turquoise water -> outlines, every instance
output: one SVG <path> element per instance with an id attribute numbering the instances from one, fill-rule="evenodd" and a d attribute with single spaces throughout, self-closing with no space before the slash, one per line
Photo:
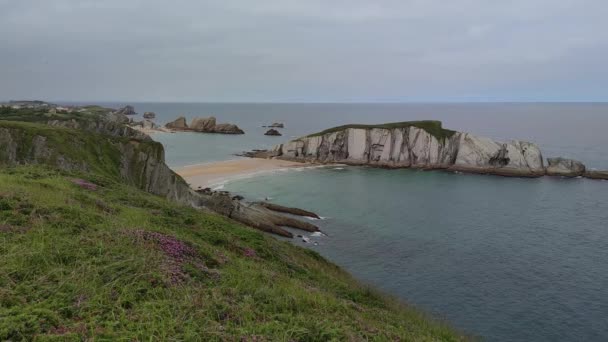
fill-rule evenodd
<path id="1" fill-rule="evenodd" d="M 294 243 L 316 250 L 360 279 L 450 322 L 453 326 L 490 341 L 608 341 L 608 182 L 557 178 L 524 179 L 406 170 L 389 170 L 358 167 L 330 167 L 283 172 L 230 182 L 224 188 L 252 199 L 270 198 L 275 202 L 312 210 L 327 218 L 317 222 L 329 236 L 311 237 L 311 244 L 295 238 Z M 376 123 L 422 119 L 440 119 L 446 127 L 499 139 L 521 139 L 539 143 L 546 157 L 561 156 L 579 159 L 592 168 L 608 168 L 608 133 L 608 104 L 260 104 L 205 104 L 135 103 L 138 112 L 155 111 L 161 124 L 183 114 L 189 117 L 215 115 L 219 121 L 235 123 L 247 132 L 242 137 L 187 133 L 154 135 L 165 145 L 168 164 L 177 166 L 235 158 L 232 154 L 255 148 L 266 148 L 288 139 L 346 123 Z M 285 122 L 284 137 L 265 137 L 262 126 L 276 121 Z"/>
<path id="2" fill-rule="evenodd" d="M 604 341 L 608 339 L 608 201 L 608 182 L 579 179 L 521 179 L 406 170 L 387 170 L 356 167 L 330 168 L 264 175 L 228 183 L 225 189 L 241 194 L 250 199 L 272 198 L 273 202 L 309 209 L 327 218 L 317 222 L 328 237 L 311 237 L 311 243 L 294 242 L 314 249 L 345 268 L 357 277 L 437 316 L 444 318 L 454 326 L 491 341 Z"/>

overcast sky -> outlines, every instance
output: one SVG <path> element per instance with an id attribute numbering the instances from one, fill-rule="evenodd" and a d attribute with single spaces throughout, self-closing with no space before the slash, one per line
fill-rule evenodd
<path id="1" fill-rule="evenodd" d="M 35 99 L 87 101 L 476 101 L 608 101 L 608 0 L 230 0 L 0 0 L 0 99 Z"/>

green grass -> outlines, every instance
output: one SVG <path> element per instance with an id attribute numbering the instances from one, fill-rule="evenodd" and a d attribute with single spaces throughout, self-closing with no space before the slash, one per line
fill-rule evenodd
<path id="1" fill-rule="evenodd" d="M 31 161 L 34 157 L 33 144 L 34 137 L 44 137 L 46 141 L 46 146 L 50 148 L 52 154 L 45 160 L 38 160 L 37 163 L 56 165 L 61 158 L 74 162 L 86 165 L 91 172 L 108 176 L 119 178 L 119 170 L 121 162 L 121 153 L 117 145 L 133 142 L 137 151 L 155 155 L 158 160 L 164 152 L 162 144 L 152 141 L 137 141 L 124 137 L 115 137 L 79 130 L 50 126 L 43 124 L 31 122 L 4 121 L 0 120 L 0 129 L 8 129 L 17 144 L 17 159 L 21 162 Z M 0 149 L 0 167 L 8 161 L 5 150 Z M 132 165 L 134 175 L 141 174 L 136 169 L 137 165 Z"/>
<path id="2" fill-rule="evenodd" d="M 386 340 L 442 341 L 462 339 L 453 330 L 355 281 L 346 273 L 317 254 L 237 224 L 219 216 L 172 203 L 119 182 L 114 178 L 96 174 L 71 174 L 44 167 L 0 168 L 0 340 L 77 341 L 92 338 L 99 340 L 194 340 L 209 341 L 253 339 L 273 341 Z M 154 241 L 137 238 L 141 232 L 157 232 L 182 242 L 195 252 L 190 258 L 178 262 Z M 87 190 L 70 182 L 73 177 L 83 178 L 98 185 L 97 190 Z M 179 282 L 172 281 L 175 268 L 182 274 Z"/>
<path id="3" fill-rule="evenodd" d="M 439 140 L 449 138 L 456 132 L 452 130 L 444 129 L 441 122 L 442 121 L 427 120 L 423 121 L 414 121 L 390 123 L 373 125 L 359 124 L 351 124 L 335 127 L 316 133 L 309 135 L 308 137 L 318 136 L 333 133 L 351 128 L 362 129 L 371 129 L 375 128 L 388 129 L 415 127 L 425 130 Z"/>
<path id="4" fill-rule="evenodd" d="M 26 108 L 18 109 L 13 109 L 9 107 L 0 107 L 0 121 L 11 121 L 34 122 L 45 123 L 51 120 L 67 120 L 74 119 L 79 121 L 96 120 L 100 120 L 101 117 L 109 113 L 110 109 L 97 106 L 88 106 L 83 108 L 87 110 L 83 112 L 74 111 L 70 113 L 59 111 L 53 114 L 49 114 L 49 109 L 30 109 Z"/>

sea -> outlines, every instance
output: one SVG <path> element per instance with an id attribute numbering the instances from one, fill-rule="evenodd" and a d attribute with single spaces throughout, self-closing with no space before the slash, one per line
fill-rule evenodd
<path id="1" fill-rule="evenodd" d="M 548 178 L 528 179 L 462 174 L 439 171 L 395 170 L 347 166 L 331 166 L 319 168 L 299 168 L 246 177 L 216 186 L 253 200 L 268 199 L 277 203 L 312 210 L 323 217 L 315 222 L 325 234 L 304 234 L 304 238 L 295 238 L 293 243 L 316 251 L 345 269 L 362 282 L 386 292 L 473 337 L 488 341 L 608 341 L 608 182 L 583 179 Z M 182 115 L 188 118 L 213 115 L 221 122 L 235 123 L 247 133 L 241 136 L 188 133 L 155 133 L 154 138 L 165 146 L 168 165 L 175 167 L 239 158 L 235 154 L 253 149 L 269 148 L 278 143 L 338 125 L 353 123 L 371 124 L 415 120 L 441 120 L 446 128 L 468 132 L 502 141 L 517 139 L 538 143 L 545 157 L 559 156 L 580 160 L 592 169 L 608 169 L 608 103 L 460 103 L 304 104 L 130 103 L 138 112 L 153 111 L 161 125 Z M 265 126 L 275 122 L 285 123 L 281 138 L 265 136 Z M 104 104 L 117 107 L 126 103 Z"/>

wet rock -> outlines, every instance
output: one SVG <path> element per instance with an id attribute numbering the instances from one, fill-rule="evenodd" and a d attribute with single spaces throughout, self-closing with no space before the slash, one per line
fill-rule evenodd
<path id="1" fill-rule="evenodd" d="M 279 212 L 286 213 L 298 216 L 310 217 L 313 218 L 320 219 L 320 217 L 316 214 L 312 212 L 297 208 L 288 207 L 280 205 L 267 202 L 261 202 L 258 204 L 270 210 Z"/>

